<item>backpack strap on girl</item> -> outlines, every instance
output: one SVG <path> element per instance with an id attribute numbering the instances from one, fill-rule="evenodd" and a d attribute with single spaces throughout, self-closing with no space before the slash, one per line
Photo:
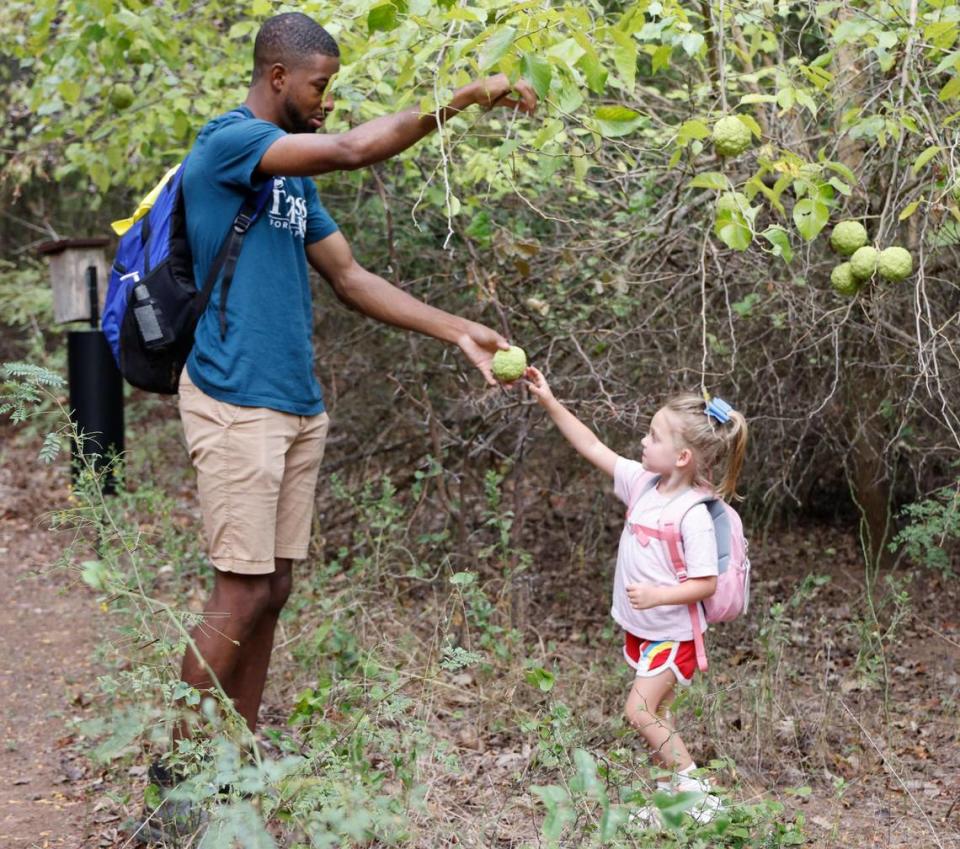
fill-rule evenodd
<path id="1" fill-rule="evenodd" d="M 638 476 L 628 492 L 626 515 L 626 519 L 628 523 L 630 515 L 636 505 L 643 496 L 659 482 L 661 476 L 655 473 L 645 471 L 639 476 Z"/>
<path id="2" fill-rule="evenodd" d="M 666 505 L 660 516 L 658 538 L 664 542 L 667 553 L 681 583 L 685 582 L 688 577 L 682 547 L 681 522 L 688 511 L 698 504 L 716 502 L 716 497 L 710 490 L 703 488 L 695 488 L 680 494 Z M 702 671 L 709 669 L 702 634 L 701 605 L 695 602 L 688 605 L 692 628 L 698 668 Z"/>

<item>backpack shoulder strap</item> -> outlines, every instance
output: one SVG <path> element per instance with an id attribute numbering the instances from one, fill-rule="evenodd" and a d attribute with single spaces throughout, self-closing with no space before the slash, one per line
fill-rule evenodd
<path id="1" fill-rule="evenodd" d="M 660 475 L 650 472 L 644 471 L 633 483 L 628 493 L 626 515 L 626 519 L 629 520 L 630 515 L 638 502 L 647 492 L 657 485 L 660 479 Z"/>
<path id="2" fill-rule="evenodd" d="M 713 494 L 701 489 L 689 489 L 676 496 L 664 506 L 658 521 L 659 538 L 663 541 L 668 551 L 669 558 L 681 581 L 686 579 L 686 571 L 682 548 L 681 523 L 683 518 L 690 509 L 698 504 L 714 500 Z"/>
<path id="3" fill-rule="evenodd" d="M 689 489 L 673 499 L 664 507 L 659 520 L 659 538 L 663 541 L 672 564 L 681 583 L 687 580 L 687 572 L 682 547 L 682 540 L 680 528 L 682 520 L 688 511 L 698 504 L 703 503 L 707 505 L 720 502 L 713 493 L 704 489 Z M 687 606 L 691 622 L 698 668 L 702 671 L 707 671 L 708 665 L 702 634 L 699 603 L 692 603 Z"/>
<path id="4" fill-rule="evenodd" d="M 122 237 L 135 223 L 149 213 L 161 191 L 182 167 L 185 160 L 168 169 L 161 179 L 140 202 L 131 217 L 111 222 L 111 227 L 115 234 Z"/>
<path id="5" fill-rule="evenodd" d="M 260 188 L 247 194 L 236 216 L 226 239 L 211 267 L 201 298 L 200 312 L 204 310 L 222 266 L 223 280 L 221 286 L 219 309 L 219 324 L 221 339 L 225 339 L 227 330 L 226 305 L 236 266 L 245 236 L 262 211 L 272 190 L 273 178 L 269 175 L 263 182 Z M 245 119 L 252 118 L 242 108 L 238 107 L 227 113 Z"/>
<path id="6" fill-rule="evenodd" d="M 248 194 L 234 220 L 227 237 L 217 256 L 211 266 L 201 299 L 200 312 L 204 309 L 212 291 L 213 286 L 222 267 L 223 279 L 221 286 L 219 313 L 219 320 L 221 339 L 225 339 L 227 326 L 226 317 L 226 303 L 242 245 L 248 231 L 262 211 L 272 190 L 273 178 L 267 178 L 255 193 Z"/>

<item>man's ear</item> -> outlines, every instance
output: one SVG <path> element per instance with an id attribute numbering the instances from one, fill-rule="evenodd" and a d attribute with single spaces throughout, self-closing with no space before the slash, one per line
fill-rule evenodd
<path id="1" fill-rule="evenodd" d="M 283 90 L 288 74 L 286 67 L 280 63 L 275 63 L 270 68 L 268 73 L 271 87 L 274 91 L 278 92 Z"/>

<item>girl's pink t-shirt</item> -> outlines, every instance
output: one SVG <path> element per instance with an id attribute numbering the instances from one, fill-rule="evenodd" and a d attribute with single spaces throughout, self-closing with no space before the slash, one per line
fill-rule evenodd
<path id="1" fill-rule="evenodd" d="M 680 583 L 662 541 L 653 538 L 644 546 L 625 524 L 619 545 L 613 592 L 611 615 L 622 628 L 640 638 L 652 640 L 693 640 L 693 630 L 688 605 L 666 605 L 644 610 L 631 608 L 625 588 L 632 583 L 647 583 L 664 586 L 673 586 Z M 680 527 L 684 557 L 688 578 L 718 576 L 718 556 L 713 522 L 706 507 L 698 503 L 685 514 Z M 639 489 L 640 479 L 646 473 L 641 463 L 618 456 L 614 471 L 614 492 L 628 507 L 631 494 Z M 663 509 L 675 495 L 666 498 L 654 487 L 650 487 L 635 505 L 629 518 L 630 523 L 656 528 Z M 699 605 L 701 633 L 708 628 Z"/>

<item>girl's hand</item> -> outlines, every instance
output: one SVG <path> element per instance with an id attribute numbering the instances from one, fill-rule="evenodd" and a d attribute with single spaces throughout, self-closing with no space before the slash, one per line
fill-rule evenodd
<path id="1" fill-rule="evenodd" d="M 659 587 L 653 584 L 641 583 L 635 583 L 627 586 L 626 590 L 631 607 L 638 610 L 643 610 L 658 606 L 662 604 L 659 593 Z"/>
<path id="2" fill-rule="evenodd" d="M 555 400 L 553 394 L 544 376 L 539 370 L 532 366 L 528 366 L 524 373 L 524 377 L 526 381 L 529 391 L 535 396 L 540 404 L 546 406 L 550 401 Z"/>

